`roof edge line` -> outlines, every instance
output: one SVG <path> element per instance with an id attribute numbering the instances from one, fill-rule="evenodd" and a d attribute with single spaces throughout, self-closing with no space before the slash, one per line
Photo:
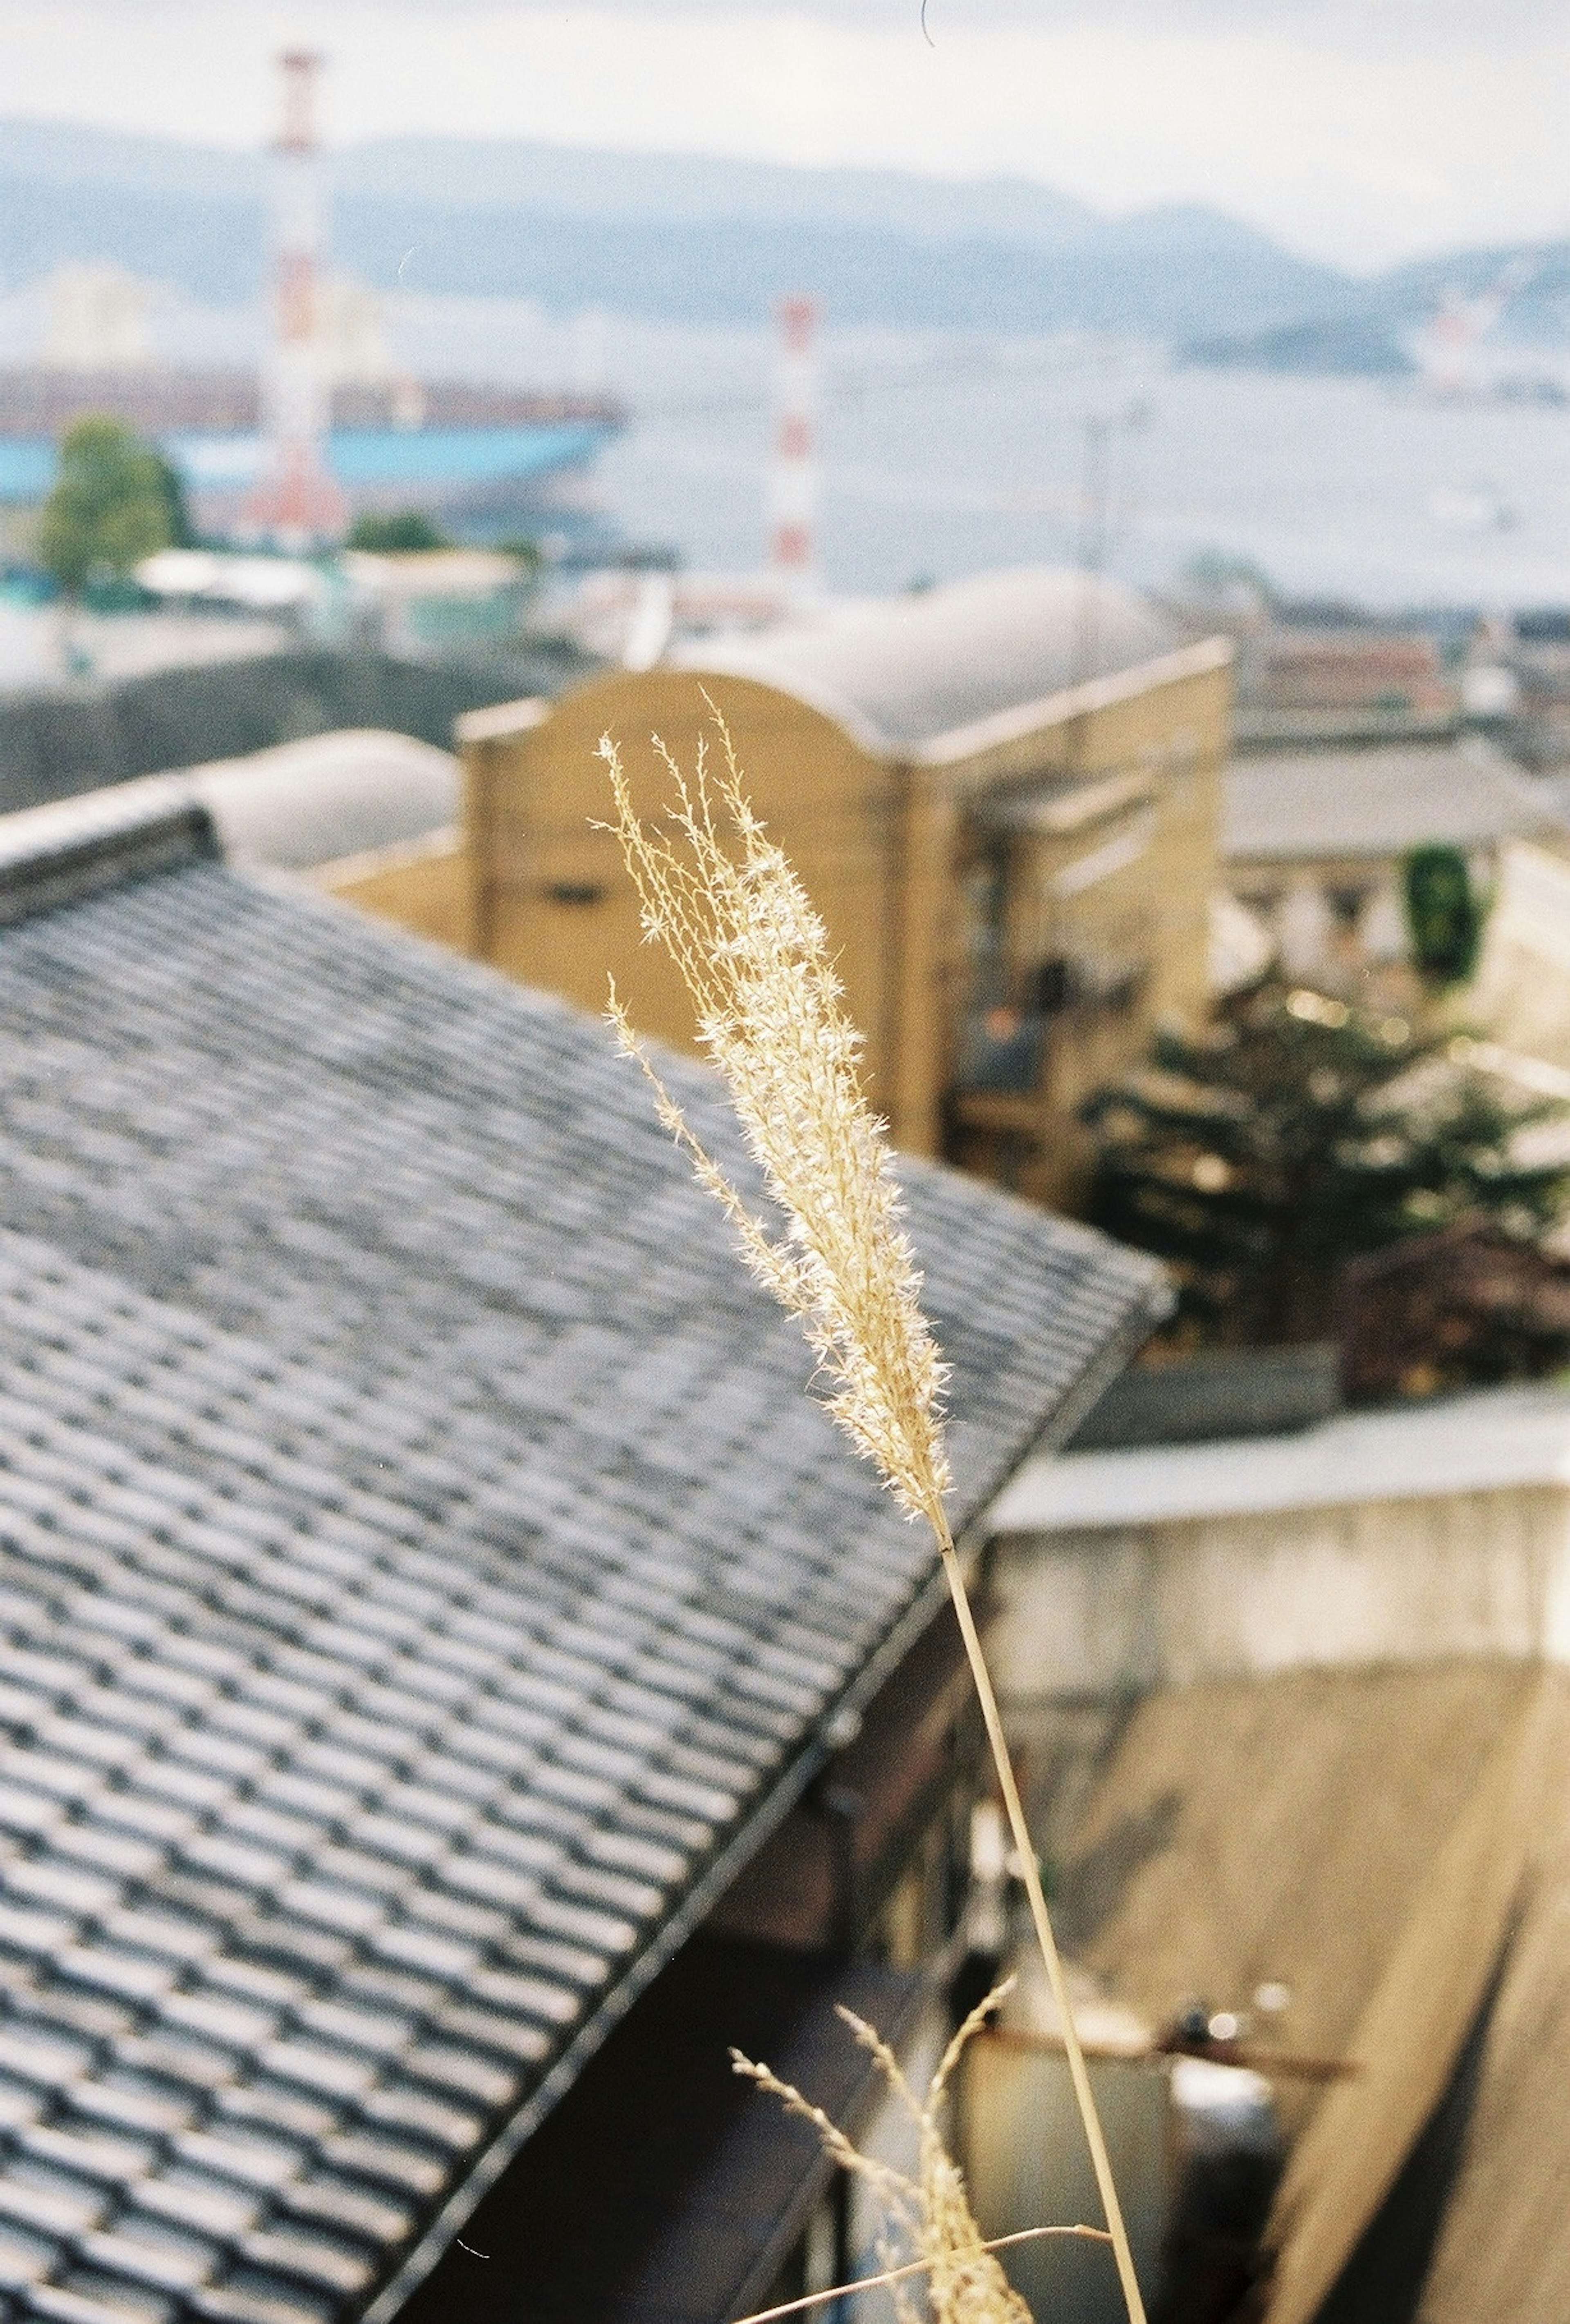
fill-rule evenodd
<path id="1" fill-rule="evenodd" d="M 949 1581 L 940 1565 L 934 1564 L 844 1689 L 820 1713 L 813 1731 L 693 1884 L 676 1909 L 568 2044 L 514 2116 L 503 2126 L 360 2318 L 360 2324 L 391 2324 L 583 2069 L 733 1883 L 834 1755 L 826 1732 L 837 1715 L 864 1710 L 924 1631 L 950 1602 Z M 1033 1439 L 1009 1465 L 1011 1478 L 1040 1445 L 1060 1446 L 1148 1334 L 1170 1312 L 1172 1296 L 1160 1269 L 1150 1263 L 1143 1289 L 1085 1375 L 1059 1399 Z M 956 1534 L 962 1552 L 981 1551 L 990 1535 L 990 1509 L 1007 1478 L 978 1491 Z"/>
<path id="2" fill-rule="evenodd" d="M 725 660 L 723 652 L 709 659 L 672 659 L 660 665 L 660 669 L 698 679 L 719 678 L 749 684 L 805 707 L 838 725 L 867 756 L 900 764 L 910 757 L 910 752 L 880 728 L 859 707 L 830 687 L 796 679 L 778 672 L 766 675 Z"/>
<path id="3" fill-rule="evenodd" d="M 948 1600 L 947 1580 L 939 1567 L 922 1582 L 851 1683 L 820 1714 L 813 1731 L 689 1888 L 685 1897 L 564 2049 L 519 2110 L 500 2131 L 359 2319 L 359 2324 L 392 2324 L 403 2306 L 435 2268 L 464 2226 L 607 2039 L 679 1950 L 835 1754 L 825 1731 L 838 1712 L 861 1710 Z"/>
<path id="4" fill-rule="evenodd" d="M 891 752 L 914 764 L 937 767 L 973 756 L 984 750 L 1022 739 L 1039 729 L 1130 700 L 1158 686 L 1226 668 L 1236 657 L 1232 640 L 1216 636 L 1140 662 L 1124 670 L 1081 681 L 1031 702 L 951 730 L 914 747 Z"/>
<path id="5" fill-rule="evenodd" d="M 16 925 L 130 883 L 223 858 L 216 825 L 207 807 L 181 785 L 155 779 L 159 788 L 126 802 L 110 792 L 85 795 L 102 803 L 94 813 L 74 799 L 69 816 L 55 812 L 65 801 L 5 819 L 9 824 L 27 823 L 27 830 L 0 828 L 0 927 Z"/>

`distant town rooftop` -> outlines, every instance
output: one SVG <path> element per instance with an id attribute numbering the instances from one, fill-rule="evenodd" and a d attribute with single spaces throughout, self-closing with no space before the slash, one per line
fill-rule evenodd
<path id="1" fill-rule="evenodd" d="M 424 839 L 458 823 L 462 792 L 457 761 L 449 753 L 410 735 L 371 729 L 344 729 L 305 738 L 233 759 L 151 776 L 0 817 L 0 866 L 45 852 L 66 852 L 94 832 L 129 827 L 189 808 L 209 816 L 226 857 L 249 866 L 300 872 Z"/>
<path id="2" fill-rule="evenodd" d="M 1392 856 L 1419 844 L 1440 843 L 1464 847 L 1495 846 L 1507 838 L 1550 831 L 1559 823 L 1554 801 L 1488 742 L 1471 736 L 1455 743 L 1303 750 L 1251 756 L 1233 762 L 1224 777 L 1222 853 L 1232 862 Z"/>

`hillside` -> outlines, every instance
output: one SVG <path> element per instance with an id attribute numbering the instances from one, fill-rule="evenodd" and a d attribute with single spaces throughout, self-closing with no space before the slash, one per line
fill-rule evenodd
<path id="1" fill-rule="evenodd" d="M 1526 360 L 1536 350 L 1564 350 L 1567 297 L 1570 293 L 1570 242 L 1487 247 L 1445 254 L 1398 266 L 1289 323 L 1197 337 L 1181 348 L 1186 360 L 1203 365 L 1316 374 L 1393 375 L 1414 372 L 1411 339 L 1447 300 L 1481 299 L 1503 279 L 1514 284 L 1502 320 L 1503 352 Z"/>
<path id="2" fill-rule="evenodd" d="M 1477 295 L 1510 267 L 1519 277 L 1507 328 L 1524 341 L 1562 341 L 1570 244 L 1448 253 L 1361 281 L 1295 254 L 1262 233 L 1210 207 L 1170 204 L 1113 217 L 1050 188 L 1015 178 L 953 181 L 889 171 L 815 170 L 703 156 L 614 153 L 518 142 L 398 137 L 338 150 L 327 156 L 334 263 L 381 289 L 533 300 L 559 314 L 595 306 L 648 319 L 705 325 L 754 325 L 783 290 L 813 289 L 836 324 L 1041 333 L 1077 327 L 1159 336 L 1200 364 L 1378 374 L 1411 369 L 1410 336 L 1447 294 Z M 254 300 L 264 276 L 266 157 L 57 123 L 0 120 L 0 290 L 21 289 L 67 260 L 110 259 L 212 306 Z"/>
<path id="3" fill-rule="evenodd" d="M 689 323 L 751 323 L 785 289 L 813 288 L 837 322 L 1039 331 L 1079 325 L 1181 336 L 1265 328 L 1347 299 L 1348 282 L 1215 210 L 1170 206 L 1113 219 L 1050 189 L 1014 179 L 955 183 L 893 172 L 802 170 L 700 157 L 616 155 L 523 143 L 397 139 L 345 150 L 329 157 L 335 262 L 382 288 L 534 299 L 559 311 L 596 303 L 630 314 Z M 0 288 L 17 290 L 66 260 L 110 259 L 210 303 L 254 298 L 263 266 L 265 164 L 262 157 L 50 124 L 0 122 Z"/>

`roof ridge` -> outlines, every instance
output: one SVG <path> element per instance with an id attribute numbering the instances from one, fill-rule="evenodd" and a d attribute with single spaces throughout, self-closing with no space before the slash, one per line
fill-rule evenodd
<path id="1" fill-rule="evenodd" d="M 0 927 L 11 926 L 118 887 L 199 862 L 222 860 L 223 852 L 211 814 L 186 786 L 157 780 L 115 788 L 0 817 Z"/>

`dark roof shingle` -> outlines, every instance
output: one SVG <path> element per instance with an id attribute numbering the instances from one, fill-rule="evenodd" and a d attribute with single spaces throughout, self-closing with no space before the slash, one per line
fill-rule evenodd
<path id="1" fill-rule="evenodd" d="M 930 1554 L 805 1395 L 807 1352 L 756 1290 L 600 1027 L 313 899 L 239 878 L 192 847 L 190 862 L 120 884 L 13 923 L 0 936 L 0 2285 L 14 2318 L 307 2324 L 395 2306 L 400 2269 L 442 2237 L 789 1798 L 834 1707 L 873 1683 L 931 1587 Z M 910 1218 L 955 1381 L 956 1515 L 973 1516 L 1051 1416 L 1088 1395 L 1159 1304 L 1147 1262 L 930 1167 L 910 1167 Z M 672 1065 L 705 1134 L 734 1149 L 706 1075 Z"/>

